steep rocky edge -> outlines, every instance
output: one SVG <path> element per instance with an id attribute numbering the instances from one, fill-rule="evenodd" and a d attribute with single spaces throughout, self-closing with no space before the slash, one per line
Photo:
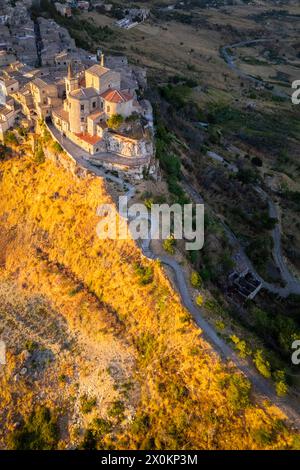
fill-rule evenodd
<path id="1" fill-rule="evenodd" d="M 89 174 L 74 174 L 56 161 L 57 150 L 49 140 L 45 145 L 49 158 L 36 160 L 28 145 L 19 156 L 19 149 L 0 162 L 0 299 L 1 336 L 8 344 L 7 366 L 1 368 L 0 405 L 0 447 L 16 447 L 19 441 L 15 437 L 32 411 L 41 405 L 47 406 L 58 419 L 59 435 L 48 447 L 68 448 L 74 446 L 127 449 L 131 448 L 216 449 L 289 448 L 297 446 L 298 438 L 286 427 L 282 413 L 272 405 L 257 406 L 253 404 L 249 383 L 232 368 L 223 364 L 204 340 L 180 302 L 159 264 L 145 259 L 133 241 L 99 240 L 95 232 L 98 221 L 96 210 L 101 203 L 113 202 L 109 185 L 102 179 Z M 140 274 L 148 268 L 151 281 L 144 285 Z M 49 356 L 44 361 L 45 351 Z"/>

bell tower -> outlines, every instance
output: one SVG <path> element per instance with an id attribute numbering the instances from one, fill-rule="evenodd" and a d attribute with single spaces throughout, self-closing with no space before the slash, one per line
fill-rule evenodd
<path id="1" fill-rule="evenodd" d="M 68 99 L 68 97 L 69 93 L 79 88 L 79 83 L 78 78 L 77 78 L 73 68 L 73 64 L 72 61 L 71 61 L 68 66 L 68 71 L 66 79 L 65 77 L 66 91 L 66 95 Z"/>

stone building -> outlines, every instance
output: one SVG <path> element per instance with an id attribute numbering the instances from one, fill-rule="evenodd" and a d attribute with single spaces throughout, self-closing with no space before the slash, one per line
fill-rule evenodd
<path id="1" fill-rule="evenodd" d="M 58 96 L 58 92 L 57 87 L 54 83 L 49 83 L 39 78 L 37 78 L 30 82 L 30 87 L 34 105 L 35 108 L 39 117 L 44 118 L 51 116 L 52 109 L 60 105 L 62 101 Z"/>
<path id="2" fill-rule="evenodd" d="M 65 82 L 66 86 L 66 99 L 62 105 L 52 110 L 52 122 L 61 133 L 87 152 L 92 155 L 109 152 L 126 157 L 138 157 L 142 158 L 153 155 L 152 141 L 143 137 L 139 138 L 124 136 L 110 130 L 107 124 L 107 120 L 114 115 L 120 115 L 124 120 L 134 113 L 138 114 L 141 110 L 134 95 L 120 89 L 121 83 L 121 74 L 98 63 L 85 70 L 84 74 L 75 74 L 72 63 L 69 63 L 68 72 Z"/>
<path id="3" fill-rule="evenodd" d="M 19 89 L 19 84 L 17 80 L 8 76 L 6 77 L 0 77 L 0 103 L 5 103 L 7 99 L 7 97 L 13 93 L 17 92 Z"/>
<path id="4" fill-rule="evenodd" d="M 15 109 L 14 102 L 11 98 L 7 103 L 3 106 L 0 105 L 0 139 L 3 140 L 5 132 L 11 128 L 14 125 L 16 117 L 18 113 L 19 112 Z"/>

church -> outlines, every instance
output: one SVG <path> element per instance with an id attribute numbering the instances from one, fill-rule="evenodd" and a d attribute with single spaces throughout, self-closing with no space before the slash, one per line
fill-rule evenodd
<path id="1" fill-rule="evenodd" d="M 125 119 L 129 117 L 134 113 L 139 114 L 140 108 L 136 98 L 132 92 L 128 90 L 121 90 L 121 74 L 117 71 L 108 68 L 104 66 L 104 58 L 102 55 L 101 62 L 93 65 L 80 74 L 75 73 L 72 62 L 69 64 L 67 76 L 65 79 L 66 99 L 63 101 L 63 105 L 52 110 L 52 120 L 55 127 L 65 136 L 92 155 L 103 152 L 110 151 L 107 147 L 107 140 L 109 129 L 107 122 L 110 117 L 117 115 Z M 122 140 L 122 136 L 114 133 L 115 140 Z M 117 151 L 119 146 L 114 145 Z M 110 133 L 110 139 L 113 135 Z"/>

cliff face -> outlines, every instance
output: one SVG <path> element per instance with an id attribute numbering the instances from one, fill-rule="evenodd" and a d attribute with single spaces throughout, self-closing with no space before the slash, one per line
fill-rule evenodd
<path id="1" fill-rule="evenodd" d="M 251 404 L 248 382 L 222 364 L 193 324 L 158 264 L 144 259 L 133 241 L 99 240 L 96 234 L 97 219 L 96 210 L 101 203 L 112 202 L 109 186 L 100 178 L 85 174 L 76 175 L 48 159 L 43 163 L 34 163 L 28 149 L 27 156 L 10 158 L 0 163 L 0 314 L 2 326 L 1 334 L 8 346 L 7 364 L 1 372 L 0 402 L 1 424 L 0 442 L 2 447 L 15 447 L 31 412 L 42 404 L 52 411 L 59 428 L 58 436 L 48 446 L 65 448 L 69 446 L 131 448 L 206 448 L 277 448 L 292 446 L 293 437 L 284 426 L 279 411 L 267 404 L 264 410 Z"/>

